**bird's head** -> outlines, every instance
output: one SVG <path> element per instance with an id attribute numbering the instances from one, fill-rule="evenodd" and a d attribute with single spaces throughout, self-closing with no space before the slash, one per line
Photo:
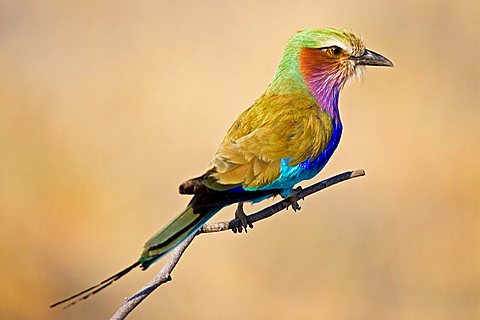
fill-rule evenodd
<path id="1" fill-rule="evenodd" d="M 320 29 L 309 29 L 299 32 L 290 39 L 289 46 L 297 47 L 299 65 L 300 71 L 304 79 L 311 88 L 318 90 L 319 85 L 340 88 L 349 80 L 356 77 L 361 76 L 364 66 L 380 66 L 393 67 L 393 63 L 383 56 L 370 50 L 366 49 L 360 37 L 344 29 L 328 28 Z"/>
<path id="2" fill-rule="evenodd" d="M 298 32 L 288 42 L 284 55 L 276 75 L 278 82 L 285 82 L 295 86 L 295 82 L 299 81 L 306 85 L 317 98 L 329 96 L 337 93 L 351 79 L 361 76 L 364 66 L 380 66 L 393 67 L 393 63 L 383 56 L 370 50 L 366 49 L 360 37 L 344 29 L 334 28 L 322 28 L 320 29 L 309 29 Z"/>

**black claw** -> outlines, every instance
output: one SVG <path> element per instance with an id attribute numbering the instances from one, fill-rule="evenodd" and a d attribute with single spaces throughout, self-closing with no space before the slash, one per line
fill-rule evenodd
<path id="1" fill-rule="evenodd" d="M 246 232 L 244 233 L 248 233 L 248 227 L 253 228 L 253 224 L 248 222 L 247 216 L 245 214 L 243 210 L 243 203 L 239 203 L 237 209 L 235 213 L 235 217 L 239 220 L 239 224 L 236 228 L 236 232 L 241 233 L 244 231 Z"/>
<path id="2" fill-rule="evenodd" d="M 298 204 L 298 200 L 302 200 L 304 199 L 303 197 L 298 199 L 297 200 L 297 196 L 302 190 L 302 188 L 300 186 L 294 189 L 293 189 L 289 197 L 288 198 L 290 202 L 290 206 L 291 206 L 293 211 L 296 212 L 300 210 L 301 210 L 301 206 Z M 287 209 L 288 211 L 288 206 Z"/>

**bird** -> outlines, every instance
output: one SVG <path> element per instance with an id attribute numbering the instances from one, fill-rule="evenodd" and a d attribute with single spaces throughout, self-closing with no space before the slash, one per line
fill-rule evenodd
<path id="1" fill-rule="evenodd" d="M 186 181 L 179 186 L 179 193 L 193 196 L 185 209 L 146 242 L 139 259 L 126 268 L 96 285 L 55 303 L 49 307 L 63 305 L 68 307 L 97 293 L 136 268 L 146 269 L 196 231 L 214 215 L 226 206 L 237 204 L 235 215 L 241 222 L 240 231 L 249 227 L 243 208 L 243 203 L 248 202 L 256 203 L 278 195 L 289 198 L 294 210 L 300 209 L 295 197 L 299 190 L 295 186 L 302 181 L 313 178 L 322 170 L 338 146 L 343 130 L 338 104 L 339 94 L 343 87 L 353 79 L 361 77 L 365 66 L 376 66 L 393 67 L 393 63 L 384 56 L 366 48 L 361 37 L 344 28 L 325 27 L 308 29 L 297 32 L 289 39 L 273 79 L 264 92 L 250 107 L 240 114 L 228 131 L 204 174 Z"/>

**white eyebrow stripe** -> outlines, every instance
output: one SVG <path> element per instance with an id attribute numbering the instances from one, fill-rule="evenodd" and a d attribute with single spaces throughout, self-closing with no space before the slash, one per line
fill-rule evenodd
<path id="1" fill-rule="evenodd" d="M 344 43 L 335 38 L 329 38 L 326 42 L 324 47 L 330 47 L 335 46 L 339 47 L 349 54 L 352 54 L 353 52 L 352 47 L 350 46 L 348 46 Z"/>

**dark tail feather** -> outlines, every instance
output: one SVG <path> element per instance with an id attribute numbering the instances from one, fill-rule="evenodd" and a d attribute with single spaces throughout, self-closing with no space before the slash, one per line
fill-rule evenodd
<path id="1" fill-rule="evenodd" d="M 140 261 L 138 261 L 133 264 L 112 276 L 104 280 L 98 284 L 84 290 L 83 291 L 64 299 L 60 301 L 56 302 L 49 307 L 53 308 L 66 303 L 69 302 L 64 308 L 64 309 L 69 307 L 75 304 L 80 301 L 84 300 L 93 295 L 97 293 L 110 285 L 117 280 L 121 278 L 132 270 L 136 267 L 140 265 Z"/>

